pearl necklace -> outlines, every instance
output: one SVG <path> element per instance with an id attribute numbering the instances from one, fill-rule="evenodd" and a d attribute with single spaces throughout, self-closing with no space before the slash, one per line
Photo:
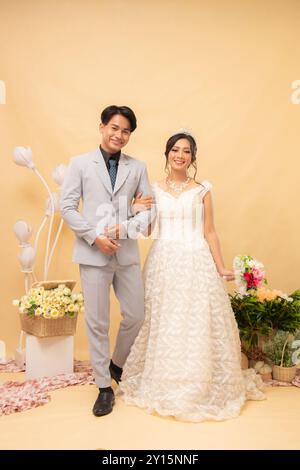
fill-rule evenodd
<path id="1" fill-rule="evenodd" d="M 190 177 L 187 177 L 186 181 L 179 183 L 174 182 L 176 181 L 171 180 L 168 178 L 166 179 L 166 183 L 174 192 L 179 193 L 183 191 L 189 184 L 191 179 Z"/>

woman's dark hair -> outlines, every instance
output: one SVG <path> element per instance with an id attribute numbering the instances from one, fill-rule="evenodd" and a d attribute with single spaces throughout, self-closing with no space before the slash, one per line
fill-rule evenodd
<path id="1" fill-rule="evenodd" d="M 137 122 L 136 117 L 134 113 L 129 107 L 125 106 L 120 106 L 112 105 L 107 107 L 102 111 L 101 116 L 101 122 L 106 125 L 111 119 L 114 115 L 119 114 L 128 119 L 130 124 L 131 132 L 135 130 L 137 126 Z"/>
<path id="2" fill-rule="evenodd" d="M 182 132 L 183 133 L 178 133 L 174 135 L 169 138 L 166 144 L 165 154 L 166 160 L 165 170 L 167 169 L 168 161 L 168 156 L 171 150 L 178 140 L 183 139 L 189 140 L 192 157 L 191 155 L 191 164 L 193 167 L 195 171 L 193 177 L 194 181 L 196 176 L 197 170 L 196 157 L 197 149 L 197 145 L 195 139 L 189 134 L 184 133 Z"/>

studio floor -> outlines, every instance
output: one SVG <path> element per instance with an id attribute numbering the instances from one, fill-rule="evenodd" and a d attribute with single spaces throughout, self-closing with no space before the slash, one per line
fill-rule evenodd
<path id="1" fill-rule="evenodd" d="M 99 418 L 94 417 L 91 410 L 97 395 L 97 388 L 92 385 L 76 385 L 50 392 L 51 400 L 48 404 L 26 411 L 0 417 L 0 450 L 23 449 L 104 449 L 108 450 L 153 449 L 294 449 L 300 450 L 299 424 L 300 420 L 300 389 L 294 386 L 288 387 L 266 387 L 267 399 L 259 402 L 248 401 L 237 419 L 221 422 L 205 422 L 196 424 L 177 421 L 171 418 L 164 418 L 154 415 L 147 414 L 144 410 L 125 405 L 118 397 L 112 414 Z M 24 380 L 24 373 L 1 373 L 0 382 L 8 380 Z"/>

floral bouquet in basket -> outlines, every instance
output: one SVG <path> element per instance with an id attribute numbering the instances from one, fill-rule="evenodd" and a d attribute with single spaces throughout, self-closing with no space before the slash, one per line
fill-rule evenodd
<path id="1" fill-rule="evenodd" d="M 22 330 L 27 333 L 42 337 L 52 336 L 71 335 L 75 334 L 76 325 L 78 314 L 84 312 L 84 301 L 82 293 L 72 293 L 72 289 L 76 282 L 74 281 L 59 282 L 55 281 L 43 281 L 34 286 L 19 300 L 15 299 L 12 304 L 19 308 L 20 317 Z"/>
<path id="2" fill-rule="evenodd" d="M 83 293 L 72 293 L 71 289 L 64 284 L 59 284 L 58 287 L 51 289 L 45 289 L 43 286 L 33 287 L 19 300 L 14 300 L 12 305 L 19 307 L 19 313 L 39 317 L 41 316 L 48 319 L 57 319 L 65 316 L 74 317 L 79 313 L 83 313 L 84 309 Z"/>

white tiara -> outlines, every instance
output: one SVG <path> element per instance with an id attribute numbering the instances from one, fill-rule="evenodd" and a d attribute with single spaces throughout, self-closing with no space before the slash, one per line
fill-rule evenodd
<path id="1" fill-rule="evenodd" d="M 172 133 L 170 137 L 171 137 L 178 134 L 183 134 L 188 135 L 194 138 L 193 134 L 191 129 L 187 128 L 182 128 L 184 127 L 177 129 L 176 131 Z"/>

